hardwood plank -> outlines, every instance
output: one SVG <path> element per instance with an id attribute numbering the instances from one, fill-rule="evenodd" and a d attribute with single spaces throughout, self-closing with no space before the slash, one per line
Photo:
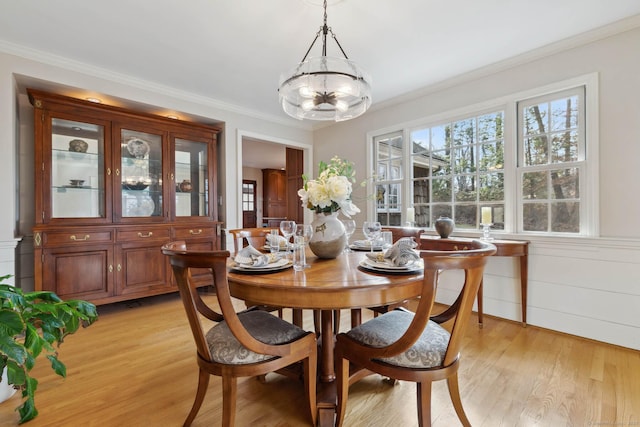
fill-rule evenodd
<path id="1" fill-rule="evenodd" d="M 52 373 L 46 360 L 41 359 L 33 372 L 40 382 L 36 402 L 40 414 L 29 426 L 181 426 L 194 398 L 197 380 L 195 349 L 177 293 L 99 307 L 100 320 L 91 327 L 67 338 L 60 350 L 60 357 L 67 365 L 68 377 L 63 380 Z M 640 419 L 640 352 L 574 337 L 530 326 L 523 328 L 517 323 L 485 316 L 484 329 L 478 329 L 474 319 L 470 322 L 463 346 L 460 374 L 461 396 L 468 416 L 474 426 L 521 425 L 630 425 Z M 239 379 L 236 426 L 307 426 L 302 383 L 271 373 L 264 384 L 254 378 Z M 395 386 L 378 376 L 371 376 L 351 386 L 345 422 L 348 426 L 410 426 L 417 425 L 415 387 L 413 383 L 399 382 Z M 446 427 L 459 425 L 444 382 L 437 382 L 432 389 L 433 427 Z M 207 396 L 193 427 L 219 425 L 221 414 L 221 380 L 213 376 Z M 17 425 L 18 416 L 14 409 L 21 401 L 18 394 L 0 405 L 0 426 Z M 349 310 L 344 310 L 341 317 L 341 330 L 349 330 Z M 304 312 L 304 328 L 313 329 L 311 312 Z M 362 314 L 365 322 L 370 315 L 366 309 Z M 285 310 L 285 318 L 290 319 L 292 310 Z"/>

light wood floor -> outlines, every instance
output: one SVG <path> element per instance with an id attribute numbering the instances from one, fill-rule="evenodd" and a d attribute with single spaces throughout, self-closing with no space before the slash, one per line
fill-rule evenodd
<path id="1" fill-rule="evenodd" d="M 50 426 L 180 426 L 192 404 L 197 381 L 194 345 L 177 294 L 100 307 L 100 320 L 89 328 L 69 337 L 60 350 L 60 357 L 67 365 L 68 377 L 64 380 L 51 373 L 47 359 L 40 359 L 33 373 L 40 381 L 36 402 L 40 415 L 27 425 L 31 427 Z M 470 324 L 462 354 L 460 381 L 462 400 L 473 426 L 625 426 L 640 425 L 640 352 L 572 337 L 533 327 L 522 328 L 519 324 L 488 317 L 482 330 Z M 307 426 L 301 384 L 275 374 L 269 374 L 264 385 L 254 378 L 240 379 L 237 426 Z M 387 426 L 400 427 L 416 425 L 415 386 L 402 382 L 393 386 L 378 376 L 372 376 L 351 387 L 345 423 L 349 426 Z M 459 426 L 444 383 L 439 381 L 433 388 L 433 426 L 438 427 Z M 193 426 L 218 426 L 221 414 L 221 382 L 214 376 L 203 406 Z M 17 413 L 13 410 L 20 404 L 20 397 L 16 395 L 0 405 L 0 426 L 17 425 Z M 347 310 L 343 314 L 343 330 L 347 328 L 348 314 Z M 305 312 L 305 326 L 312 327 L 309 313 Z"/>

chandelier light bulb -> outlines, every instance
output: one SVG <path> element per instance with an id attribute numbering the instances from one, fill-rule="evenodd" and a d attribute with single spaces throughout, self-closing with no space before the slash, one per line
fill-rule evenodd
<path id="1" fill-rule="evenodd" d="M 349 60 L 332 30 L 327 25 L 326 0 L 324 0 L 324 24 L 317 33 L 302 61 L 291 70 L 281 75 L 278 89 L 280 102 L 283 109 L 290 116 L 299 119 L 344 121 L 360 116 L 368 109 L 372 102 L 371 91 L 371 77 L 354 62 Z M 326 56 L 326 37 L 330 32 L 344 58 Z M 315 57 L 307 57 L 318 38 L 322 38 L 322 55 Z"/>

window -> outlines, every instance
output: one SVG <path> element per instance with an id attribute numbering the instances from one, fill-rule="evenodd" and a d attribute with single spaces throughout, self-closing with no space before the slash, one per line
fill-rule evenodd
<path id="1" fill-rule="evenodd" d="M 544 232 L 580 233 L 580 177 L 583 173 L 585 161 L 584 112 L 584 87 L 566 92 L 532 99 L 518 103 L 519 112 L 519 154 L 518 158 L 522 203 L 522 222 L 521 227 L 523 231 Z"/>
<path id="2" fill-rule="evenodd" d="M 402 219 L 402 187 L 404 178 L 403 167 L 403 138 L 402 133 L 392 133 L 374 138 L 375 152 L 377 169 L 376 176 L 375 199 L 377 221 L 384 225 L 400 226 Z"/>
<path id="3" fill-rule="evenodd" d="M 452 218 L 458 228 L 479 229 L 481 207 L 490 207 L 493 212 L 494 228 L 504 229 L 504 111 L 495 111 L 440 124 L 429 127 L 422 127 L 411 132 L 411 154 L 413 203 L 415 210 L 416 226 L 430 226 L 440 215 Z"/>
<path id="4" fill-rule="evenodd" d="M 490 207 L 492 228 L 509 232 L 569 235 L 595 235 L 597 231 L 597 178 L 587 173 L 590 163 L 597 166 L 597 76 L 590 75 L 524 93 L 510 96 L 426 120 L 420 125 L 413 125 L 372 137 L 374 162 L 377 172 L 375 184 L 375 210 L 377 218 L 384 226 L 399 226 L 405 224 L 407 208 L 414 208 L 416 226 L 431 227 L 438 216 L 452 217 L 458 230 L 481 230 L 482 213 Z M 587 139 L 587 129 L 592 137 Z"/>
<path id="5" fill-rule="evenodd" d="M 255 211 L 255 186 L 254 182 L 243 182 L 242 187 L 242 211 Z"/>

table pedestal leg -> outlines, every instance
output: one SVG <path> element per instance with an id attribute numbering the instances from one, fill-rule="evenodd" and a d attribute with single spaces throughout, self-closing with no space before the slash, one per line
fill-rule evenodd
<path id="1" fill-rule="evenodd" d="M 323 427 L 333 427 L 335 423 L 336 397 L 334 359 L 334 340 L 335 338 L 333 324 L 335 314 L 333 310 L 322 310 L 320 314 L 320 326 L 321 330 L 320 341 L 320 381 L 318 385 L 317 405 L 318 411 L 318 416 L 317 425 Z"/>
<path id="2" fill-rule="evenodd" d="M 335 380 L 334 361 L 333 352 L 334 348 L 333 319 L 333 310 L 322 310 L 321 315 L 321 353 L 320 380 L 323 382 L 332 382 Z"/>

